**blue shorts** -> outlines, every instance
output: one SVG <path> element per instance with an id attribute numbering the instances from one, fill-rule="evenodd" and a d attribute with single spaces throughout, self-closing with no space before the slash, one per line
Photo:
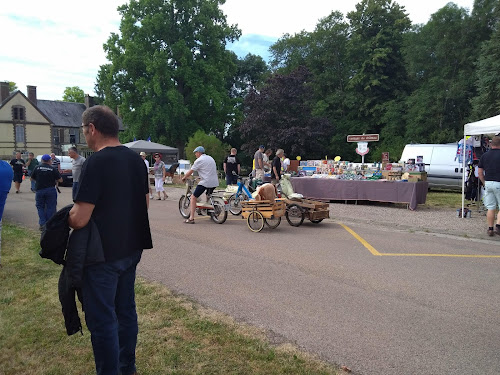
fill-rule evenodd
<path id="1" fill-rule="evenodd" d="M 193 193 L 193 195 L 197 198 L 199 198 L 205 191 L 206 189 L 208 194 L 211 194 L 215 188 L 206 188 L 205 186 L 198 184 L 195 189 Z"/>
<path id="2" fill-rule="evenodd" d="M 485 193 L 483 197 L 483 202 L 485 206 L 488 210 L 494 210 L 498 207 L 500 207 L 500 182 L 494 181 L 485 181 Z"/>

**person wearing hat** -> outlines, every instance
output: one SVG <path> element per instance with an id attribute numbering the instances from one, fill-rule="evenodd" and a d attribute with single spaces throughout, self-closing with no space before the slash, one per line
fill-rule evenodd
<path id="1" fill-rule="evenodd" d="M 199 146 L 193 151 L 196 157 L 196 159 L 191 168 L 184 176 L 181 181 L 184 181 L 193 174 L 194 170 L 198 173 L 200 180 L 196 188 L 191 197 L 190 206 L 190 217 L 184 221 L 188 224 L 194 224 L 194 217 L 196 209 L 197 199 L 208 189 L 216 188 L 219 184 L 215 160 L 210 156 L 205 154 L 205 150 L 203 146 Z"/>
<path id="2" fill-rule="evenodd" d="M 257 179 L 263 180 L 264 178 L 264 153 L 265 147 L 264 145 L 260 145 L 258 150 L 255 152 L 254 157 L 254 177 Z"/>
<path id="3" fill-rule="evenodd" d="M 147 154 L 143 151 L 141 153 L 140 151 L 140 156 L 141 156 L 145 164 L 147 173 L 149 177 L 149 162 L 146 158 Z M 153 198 L 151 185 L 149 182 L 149 178 L 148 176 L 149 194 L 149 198 L 151 199 Z"/>
<path id="4" fill-rule="evenodd" d="M 166 178 L 166 170 L 165 163 L 161 159 L 161 154 L 155 152 L 154 156 L 155 162 L 153 168 L 154 168 L 155 182 L 155 189 L 158 195 L 157 200 L 161 200 L 161 192 L 163 192 L 164 199 L 165 201 L 168 197 L 163 186 Z"/>
<path id="5" fill-rule="evenodd" d="M 56 182 L 63 182 L 62 178 L 57 168 L 53 168 L 51 165 L 52 160 L 50 155 L 44 154 L 41 158 L 41 163 L 33 171 L 31 175 L 31 180 L 35 182 L 35 189 L 36 191 L 35 200 L 39 218 L 39 224 L 41 231 L 47 221 L 56 213 L 57 199 Z"/>

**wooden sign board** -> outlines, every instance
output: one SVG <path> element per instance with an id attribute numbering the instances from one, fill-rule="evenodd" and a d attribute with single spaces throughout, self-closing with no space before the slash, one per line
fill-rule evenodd
<path id="1" fill-rule="evenodd" d="M 347 138 L 347 142 L 368 142 L 379 141 L 379 134 L 365 134 L 363 135 L 348 135 Z"/>

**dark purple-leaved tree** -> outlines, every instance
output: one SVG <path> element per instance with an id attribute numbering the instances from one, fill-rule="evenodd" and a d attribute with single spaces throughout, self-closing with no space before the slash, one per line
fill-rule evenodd
<path id="1" fill-rule="evenodd" d="M 261 143 L 270 148 L 275 152 L 277 148 L 283 148 L 288 156 L 293 158 L 299 155 L 304 159 L 320 158 L 325 154 L 329 140 L 332 134 L 333 128 L 326 118 L 314 116 L 312 112 L 312 102 L 313 94 L 312 89 L 308 83 L 310 74 L 306 68 L 302 66 L 287 75 L 275 74 L 269 78 L 260 91 L 251 90 L 245 100 L 245 119 L 239 128 L 244 143 L 241 147 L 251 155 Z"/>

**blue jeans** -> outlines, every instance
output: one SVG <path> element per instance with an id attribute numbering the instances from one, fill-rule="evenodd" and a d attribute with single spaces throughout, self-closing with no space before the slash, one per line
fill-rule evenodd
<path id="1" fill-rule="evenodd" d="M 134 288 L 136 273 L 136 267 L 142 256 L 142 250 L 120 260 L 92 265 L 85 267 L 82 287 L 83 305 L 87 326 L 90 330 L 97 375 L 130 375 L 136 371 L 135 362 L 135 350 L 137 341 L 138 327 L 135 300 Z"/>
<path id="2" fill-rule="evenodd" d="M 36 191 L 35 201 L 38 212 L 39 218 L 39 225 L 42 226 L 56 213 L 57 199 L 57 192 L 54 186 L 49 188 L 41 189 Z"/>
<path id="3" fill-rule="evenodd" d="M 78 187 L 78 182 L 73 182 L 72 189 L 72 199 L 74 200 L 76 196 Z"/>
<path id="4" fill-rule="evenodd" d="M 31 181 L 31 191 L 34 192 L 36 191 L 36 181 L 31 180 L 30 183 Z M 32 171 L 28 170 L 28 177 L 31 177 L 32 173 Z"/>

